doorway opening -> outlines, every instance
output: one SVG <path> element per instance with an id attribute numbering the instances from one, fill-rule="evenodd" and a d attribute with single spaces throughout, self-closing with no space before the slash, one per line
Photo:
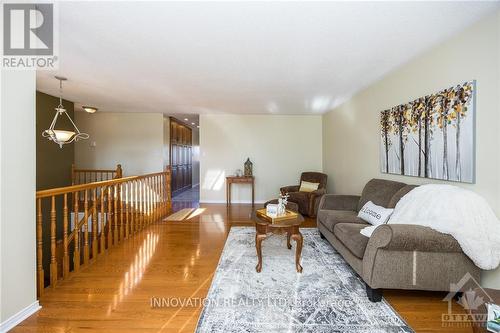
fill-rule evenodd
<path id="1" fill-rule="evenodd" d="M 172 175 L 171 179 L 172 201 L 172 207 L 174 212 L 186 208 L 199 208 L 200 188 L 199 183 L 200 177 L 199 154 L 199 115 L 177 115 L 170 117 L 170 162 Z"/>

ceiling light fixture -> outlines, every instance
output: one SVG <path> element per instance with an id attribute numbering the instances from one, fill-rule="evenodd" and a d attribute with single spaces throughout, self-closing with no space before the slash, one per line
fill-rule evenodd
<path id="1" fill-rule="evenodd" d="M 88 113 L 92 114 L 96 112 L 97 112 L 98 108 L 89 106 L 82 106 L 83 110 L 87 112 Z"/>
<path id="2" fill-rule="evenodd" d="M 55 109 L 56 113 L 49 128 L 42 132 L 42 136 L 58 144 L 61 149 L 64 144 L 68 144 L 74 141 L 78 141 L 80 139 L 88 139 L 89 135 L 85 133 L 81 133 L 67 112 L 62 103 L 62 82 L 68 79 L 64 77 L 56 76 L 55 77 L 59 82 L 60 93 L 59 100 L 59 105 Z M 73 126 L 75 131 L 59 130 L 54 128 L 59 116 L 62 116 L 64 113 Z"/>
<path id="3" fill-rule="evenodd" d="M 184 121 L 188 121 L 188 118 L 184 118 Z"/>

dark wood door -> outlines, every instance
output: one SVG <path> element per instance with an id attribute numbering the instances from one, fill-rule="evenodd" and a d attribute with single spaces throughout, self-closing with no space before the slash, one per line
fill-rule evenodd
<path id="1" fill-rule="evenodd" d="M 191 128 L 174 118 L 170 118 L 170 151 L 172 175 L 171 182 L 172 194 L 175 195 L 192 187 L 192 132 Z"/>

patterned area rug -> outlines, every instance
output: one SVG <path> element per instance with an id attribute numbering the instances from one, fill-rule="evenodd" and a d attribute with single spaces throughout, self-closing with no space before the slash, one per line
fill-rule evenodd
<path id="1" fill-rule="evenodd" d="M 224 248 L 221 258 L 199 320 L 197 329 L 197 333 L 220 332 L 365 332 L 373 333 L 384 332 L 413 332 L 411 328 L 404 322 L 385 300 L 377 303 L 370 302 L 366 296 L 364 284 L 361 279 L 332 247 L 329 243 L 321 239 L 317 229 L 301 229 L 304 239 L 302 258 L 303 274 L 296 273 L 294 264 L 295 244 L 292 240 L 293 250 L 286 249 L 286 237 L 274 235 L 263 241 L 263 268 L 261 273 L 256 273 L 255 229 L 247 227 L 232 227 Z"/>

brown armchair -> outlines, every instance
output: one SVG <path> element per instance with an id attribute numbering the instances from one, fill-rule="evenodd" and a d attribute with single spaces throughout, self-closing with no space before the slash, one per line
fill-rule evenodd
<path id="1" fill-rule="evenodd" d="M 290 197 L 288 200 L 298 204 L 300 213 L 311 217 L 315 217 L 317 213 L 319 204 L 321 198 L 326 192 L 327 179 L 327 175 L 322 173 L 316 172 L 303 172 L 300 178 L 300 182 L 304 181 L 314 183 L 319 183 L 318 189 L 312 192 L 299 192 L 300 185 L 287 186 L 280 188 L 280 192 L 284 194 L 288 193 Z"/>

